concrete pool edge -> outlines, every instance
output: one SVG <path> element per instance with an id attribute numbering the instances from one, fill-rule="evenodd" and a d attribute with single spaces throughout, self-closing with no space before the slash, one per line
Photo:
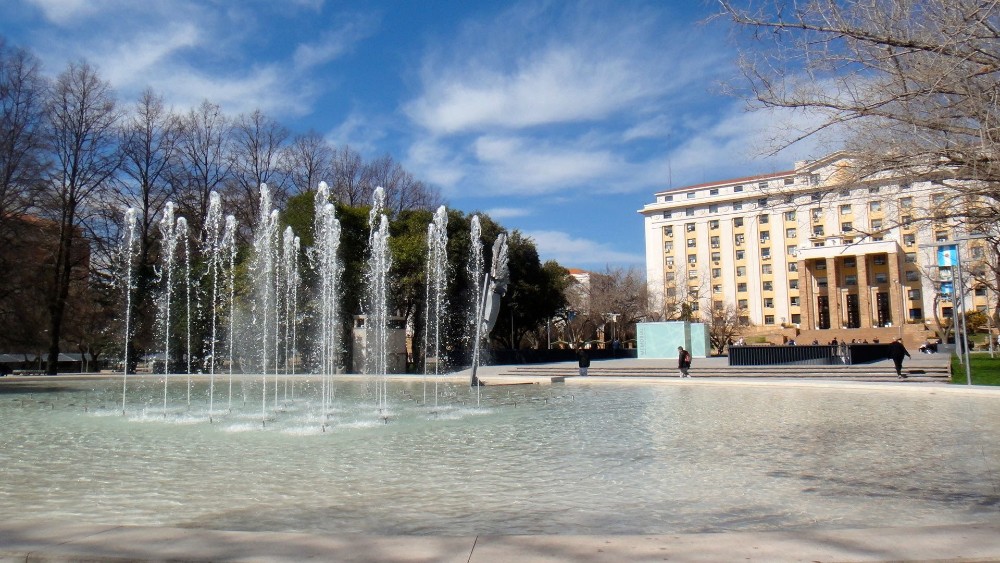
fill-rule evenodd
<path id="1" fill-rule="evenodd" d="M 293 533 L 222 531 L 182 528 L 24 522 L 0 524 L 0 561 L 298 561 L 309 559 L 352 562 L 369 561 L 399 562 L 422 561 L 448 561 L 471 563 L 499 561 L 539 562 L 582 561 L 722 561 L 726 560 L 775 561 L 1000 561 L 1000 523 L 894 528 L 646 535 L 400 536 L 324 535 Z"/>

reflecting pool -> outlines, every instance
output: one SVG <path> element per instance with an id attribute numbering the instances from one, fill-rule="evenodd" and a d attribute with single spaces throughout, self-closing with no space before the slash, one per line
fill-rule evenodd
<path id="1" fill-rule="evenodd" d="M 480 404 L 466 382 L 439 383 L 437 396 L 419 380 L 388 383 L 388 411 L 379 412 L 364 380 L 337 381 L 329 417 L 320 416 L 318 379 L 264 391 L 259 380 L 236 383 L 231 413 L 216 381 L 213 422 L 208 417 L 208 382 L 193 381 L 189 406 L 183 376 L 175 376 L 168 408 L 164 411 L 162 378 L 131 378 L 126 414 L 122 416 L 120 380 L 0 384 L 0 518 L 245 530 L 382 534 L 635 534 L 908 526 L 1000 521 L 1000 399 L 944 393 L 896 393 L 884 390 L 711 385 L 567 384 L 484 387 Z M 277 399 L 262 422 L 261 396 L 277 392 Z"/>

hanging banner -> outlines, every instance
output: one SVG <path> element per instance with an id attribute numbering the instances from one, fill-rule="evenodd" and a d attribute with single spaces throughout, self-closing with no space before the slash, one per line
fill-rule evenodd
<path id="1" fill-rule="evenodd" d="M 953 286 L 952 282 L 944 282 L 940 284 L 940 296 L 950 296 L 953 292 Z"/>
<path id="2" fill-rule="evenodd" d="M 956 245 L 947 245 L 938 247 L 937 255 L 938 259 L 938 267 L 946 267 L 957 266 L 958 262 L 958 250 Z"/>

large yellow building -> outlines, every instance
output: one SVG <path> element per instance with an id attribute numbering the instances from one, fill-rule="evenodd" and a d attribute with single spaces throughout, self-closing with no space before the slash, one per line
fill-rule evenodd
<path id="1" fill-rule="evenodd" d="M 647 277 L 651 309 L 669 318 L 684 306 L 704 318 L 707 308 L 737 307 L 745 321 L 753 325 L 795 327 L 805 330 L 891 327 L 906 323 L 934 326 L 936 310 L 939 319 L 951 317 L 951 296 L 942 296 L 941 283 L 948 289 L 950 270 L 937 268 L 937 243 L 968 238 L 958 225 L 939 210 L 960 203 L 961 195 L 924 181 L 911 184 L 888 178 L 882 181 L 849 185 L 845 171 L 851 160 L 839 152 L 817 161 L 796 163 L 793 170 L 664 190 L 655 194 L 655 202 L 644 206 Z M 959 240 L 967 281 L 984 257 L 984 249 L 974 240 Z M 965 308 L 983 310 L 996 299 L 971 281 Z"/>

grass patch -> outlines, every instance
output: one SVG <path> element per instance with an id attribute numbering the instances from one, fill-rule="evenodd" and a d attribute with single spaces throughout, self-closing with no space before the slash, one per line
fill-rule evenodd
<path id="1" fill-rule="evenodd" d="M 987 385 L 1000 386 L 1000 356 L 993 358 L 990 357 L 988 352 L 971 352 L 970 356 L 971 380 L 974 385 Z M 966 384 L 967 380 L 965 366 L 959 362 L 957 354 L 951 356 L 952 383 L 961 384 Z"/>

